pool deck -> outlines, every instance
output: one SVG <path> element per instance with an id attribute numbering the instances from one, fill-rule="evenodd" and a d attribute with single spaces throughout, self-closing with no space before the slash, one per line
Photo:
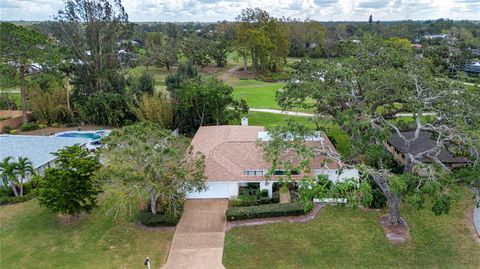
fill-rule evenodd
<path id="1" fill-rule="evenodd" d="M 72 131 L 90 131 L 107 130 L 111 130 L 116 128 L 114 127 L 107 126 L 89 125 L 80 125 L 82 126 L 68 127 L 59 127 L 61 128 L 48 127 L 43 129 L 39 129 L 30 131 L 22 132 L 18 132 L 18 134 L 27 135 L 48 136 L 63 132 Z"/>

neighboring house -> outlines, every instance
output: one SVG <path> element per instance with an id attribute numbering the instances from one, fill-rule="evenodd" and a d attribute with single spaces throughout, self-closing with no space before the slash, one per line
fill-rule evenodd
<path id="1" fill-rule="evenodd" d="M 33 164 L 34 169 L 39 173 L 42 174 L 46 168 L 54 166 L 57 157 L 52 154 L 60 149 L 77 144 L 83 147 L 92 139 L 68 137 L 40 136 L 15 135 L 0 135 L 0 161 L 9 156 L 13 156 L 13 161 L 17 161 L 19 157 L 27 157 Z"/>
<path id="2" fill-rule="evenodd" d="M 392 154 L 396 162 L 401 165 L 405 165 L 405 154 L 406 152 L 402 138 L 397 134 L 397 133 L 393 133 L 388 139 L 386 143 L 386 147 L 388 151 Z M 431 138 L 433 133 L 425 131 L 421 131 L 418 138 L 413 142 L 410 147 L 412 154 L 416 154 L 435 148 L 437 144 L 435 140 Z M 444 146 L 440 151 L 436 157 L 449 169 L 453 169 L 466 166 L 470 164 L 470 160 L 465 157 L 457 157 L 450 153 Z M 405 138 L 410 139 L 414 137 L 415 132 L 403 132 L 402 134 Z M 435 162 L 432 158 L 424 157 L 421 161 L 425 163 L 433 163 Z"/>
<path id="3" fill-rule="evenodd" d="M 480 49 L 470 49 L 473 56 L 478 57 L 480 57 Z"/>
<path id="4" fill-rule="evenodd" d="M 477 76 L 480 75 L 480 62 L 476 62 L 472 64 L 469 64 L 465 65 L 462 71 L 468 74 L 469 75 L 473 75 Z"/>
<path id="5" fill-rule="evenodd" d="M 233 198 L 237 196 L 240 188 L 248 183 L 258 183 L 261 189 L 267 189 L 271 198 L 272 192 L 272 182 L 267 182 L 264 176 L 271 167 L 270 163 L 264 160 L 263 149 L 258 145 L 258 141 L 263 141 L 268 140 L 269 136 L 264 127 L 256 126 L 238 126 L 224 125 L 222 126 L 205 126 L 199 128 L 192 141 L 193 151 L 199 151 L 205 155 L 205 174 L 207 178 L 207 182 L 208 190 L 201 192 L 194 192 L 187 194 L 187 198 Z M 340 169 L 339 163 L 333 162 L 326 162 L 324 156 L 317 156 L 311 161 L 312 175 L 326 174 L 333 181 L 340 181 L 347 178 L 359 178 L 357 169 Z M 326 136 L 320 134 L 306 144 L 321 146 L 321 142 L 331 152 L 336 152 L 334 146 Z M 278 174 L 284 172 L 279 170 Z"/>
<path id="6" fill-rule="evenodd" d="M 434 34 L 430 35 L 424 35 L 423 38 L 428 39 L 447 39 L 451 38 L 451 35 L 449 34 Z"/>

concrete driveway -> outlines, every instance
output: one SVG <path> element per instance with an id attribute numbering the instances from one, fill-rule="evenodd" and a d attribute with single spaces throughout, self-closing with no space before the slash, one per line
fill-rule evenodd
<path id="1" fill-rule="evenodd" d="M 223 251 L 226 222 L 225 212 L 228 206 L 228 199 L 200 199 L 198 200 L 187 200 L 184 207 L 184 211 L 178 225 L 177 225 L 166 263 L 162 268 L 167 269 L 224 269 L 222 262 Z"/>

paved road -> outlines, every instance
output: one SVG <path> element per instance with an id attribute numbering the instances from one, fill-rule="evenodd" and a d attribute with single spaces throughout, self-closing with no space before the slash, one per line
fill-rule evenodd
<path id="1" fill-rule="evenodd" d="M 207 199 L 203 200 L 187 200 L 184 207 L 184 211 L 175 232 L 166 263 L 161 269 L 225 269 L 222 263 L 225 230 L 226 226 L 226 221 L 225 212 L 228 206 L 228 200 L 224 199 Z"/>
<path id="2" fill-rule="evenodd" d="M 270 109 L 252 108 L 249 108 L 249 111 L 257 112 L 261 112 L 277 114 L 282 114 L 286 115 L 299 116 L 310 117 L 314 116 L 314 114 L 302 112 L 284 111 L 280 110 Z"/>
<path id="3" fill-rule="evenodd" d="M 315 115 L 311 113 L 301 112 L 285 111 L 273 109 L 251 108 L 250 108 L 249 111 L 258 112 L 263 112 L 267 113 L 280 114 L 296 116 L 297 116 L 311 117 Z M 411 113 L 399 113 L 394 116 L 396 117 L 411 117 L 414 115 Z M 433 113 L 427 112 L 422 114 L 425 116 L 433 116 L 437 113 Z"/>

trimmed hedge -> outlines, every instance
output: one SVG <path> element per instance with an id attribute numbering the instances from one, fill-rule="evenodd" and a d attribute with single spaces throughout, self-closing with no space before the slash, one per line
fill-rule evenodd
<path id="1" fill-rule="evenodd" d="M 276 217 L 287 216 L 296 216 L 305 214 L 304 204 L 300 202 L 292 202 L 294 203 L 280 204 L 271 204 L 255 206 L 243 207 L 233 207 L 227 209 L 226 214 L 227 220 L 240 220 L 260 218 Z"/>
<path id="2" fill-rule="evenodd" d="M 22 196 L 1 196 L 0 199 L 0 205 L 4 205 L 13 204 L 24 202 L 32 199 L 36 197 L 36 193 L 35 192 L 31 192 L 27 194 Z"/>
<path id="3" fill-rule="evenodd" d="M 236 199 L 233 199 L 229 201 L 229 207 L 239 207 L 254 206 L 258 205 L 257 198 L 258 200 L 257 196 L 253 195 L 238 195 Z"/>
<path id="4" fill-rule="evenodd" d="M 175 217 L 164 214 L 154 214 L 149 211 L 142 211 L 144 212 L 140 212 L 138 216 L 139 220 L 143 225 L 148 226 L 176 226 L 179 221 L 180 217 Z"/>

